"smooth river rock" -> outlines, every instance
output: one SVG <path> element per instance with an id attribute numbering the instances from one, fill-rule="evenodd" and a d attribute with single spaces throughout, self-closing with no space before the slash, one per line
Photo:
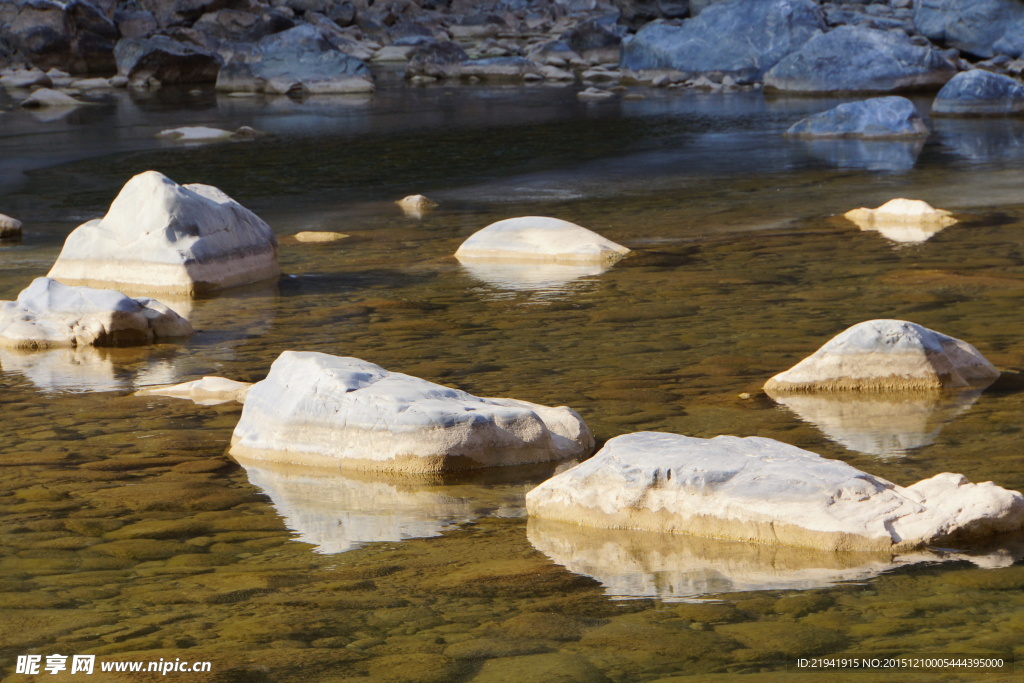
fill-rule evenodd
<path id="1" fill-rule="evenodd" d="M 555 218 L 531 216 L 502 220 L 485 227 L 472 235 L 460 246 L 454 256 L 461 261 L 527 261 L 586 264 L 610 264 L 628 254 L 630 250 L 576 224 Z"/>
<path id="2" fill-rule="evenodd" d="M 878 231 L 890 240 L 900 243 L 920 243 L 926 241 L 943 229 L 958 222 L 949 211 L 935 208 L 923 201 L 900 198 L 889 201 L 876 209 L 872 209 L 863 207 L 846 212 L 843 216 L 854 223 L 862 230 L 871 230 Z"/>
<path id="3" fill-rule="evenodd" d="M 406 216 L 414 218 L 421 218 L 426 214 L 438 206 L 438 203 L 421 194 L 407 196 L 396 202 Z"/>
<path id="4" fill-rule="evenodd" d="M 0 238 L 10 238 L 22 236 L 22 222 L 12 217 L 5 214 L 0 214 Z"/>
<path id="5" fill-rule="evenodd" d="M 729 0 L 709 6 L 697 17 L 686 20 L 680 24 L 657 21 L 648 24 L 623 43 L 622 67 L 634 71 L 671 70 L 689 73 L 715 73 L 731 76 L 737 83 L 759 82 L 766 72 L 787 55 L 798 49 L 810 39 L 825 29 L 824 17 L 818 4 L 809 0 Z"/>
<path id="6" fill-rule="evenodd" d="M 231 454 L 244 459 L 387 472 L 432 473 L 559 460 L 589 454 L 595 443 L 584 421 L 568 407 L 552 408 L 514 399 L 482 398 L 400 373 L 391 372 L 366 361 L 311 352 L 284 351 L 273 364 L 267 378 L 251 387 L 232 439 Z"/>
<path id="7" fill-rule="evenodd" d="M 880 319 L 859 323 L 839 334 L 811 355 L 790 369 L 771 378 L 765 385 L 765 391 L 771 395 L 792 392 L 878 391 L 891 392 L 975 388 L 983 388 L 999 377 L 999 371 L 970 344 L 911 322 L 898 320 Z"/>
<path id="8" fill-rule="evenodd" d="M 943 473 L 904 488 L 840 462 L 768 438 L 721 436 L 706 440 L 669 433 L 642 432 L 612 438 L 596 456 L 546 481 L 525 496 L 529 516 L 602 528 L 674 532 L 718 539 L 813 548 L 828 551 L 908 551 L 939 543 L 959 542 L 1000 533 L 1019 531 L 1024 525 L 1024 496 L 989 483 L 971 484 L 961 474 Z"/>
<path id="9" fill-rule="evenodd" d="M 149 387 L 136 392 L 137 396 L 161 396 L 188 399 L 199 405 L 218 405 L 231 402 L 244 403 L 247 393 L 253 384 L 214 376 L 208 376 L 200 379 L 176 385 L 167 386 Z"/>
<path id="10" fill-rule="evenodd" d="M 191 296 L 197 293 L 276 278 L 279 274 L 276 238 L 268 225 L 217 188 L 203 184 L 180 185 L 158 172 L 148 171 L 132 178 L 123 188 L 104 217 L 82 224 L 69 235 L 49 277 L 73 284 L 104 285 L 149 292 L 163 292 Z"/>
<path id="11" fill-rule="evenodd" d="M 929 130 L 911 101 L 898 95 L 841 104 L 827 111 L 802 119 L 787 130 L 786 135 L 790 137 L 823 138 L 854 137 L 868 139 L 893 139 L 923 137 L 929 136 Z"/>
<path id="12" fill-rule="evenodd" d="M 1012 78 L 980 69 L 973 69 L 956 75 L 939 92 L 933 102 L 932 115 L 961 116 L 995 116 L 1019 114 L 1024 112 L 1024 85 Z"/>
<path id="13" fill-rule="evenodd" d="M 841 26 L 831 31 L 811 38 L 798 50 L 781 59 L 764 77 L 765 88 L 783 91 L 815 93 L 866 92 L 887 92 L 937 87 L 947 82 L 957 72 L 955 67 L 937 48 L 915 45 L 905 33 L 878 30 L 859 26 Z"/>
<path id="14" fill-rule="evenodd" d="M 126 346 L 150 343 L 159 338 L 189 336 L 193 331 L 191 325 L 183 318 L 160 302 L 146 298 L 135 299 L 113 290 L 67 286 L 48 278 L 37 278 L 31 285 L 20 293 L 16 301 L 4 303 L 0 309 L 0 345 L 17 348 L 44 349 L 59 346 Z"/>

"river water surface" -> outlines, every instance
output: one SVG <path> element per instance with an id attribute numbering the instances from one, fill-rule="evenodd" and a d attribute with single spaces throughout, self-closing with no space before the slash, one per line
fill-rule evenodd
<path id="1" fill-rule="evenodd" d="M 834 556 L 639 533 L 607 533 L 526 522 L 522 495 L 554 470 L 543 467 L 448 480 L 399 480 L 238 464 L 225 453 L 241 408 L 131 395 L 138 388 L 216 375 L 255 382 L 286 348 L 351 356 L 475 393 L 574 407 L 600 440 L 639 430 L 769 436 L 846 462 L 904 486 L 946 470 L 1024 490 L 1019 441 L 1024 394 L 1007 386 L 971 397 L 776 404 L 759 391 L 764 382 L 851 325 L 872 318 L 903 318 L 969 341 L 1003 370 L 1024 366 L 1024 194 L 1024 121 L 936 121 L 926 144 L 788 141 L 781 134 L 794 121 L 837 101 L 765 98 L 758 92 L 716 94 L 636 90 L 644 98 L 585 104 L 565 88 L 407 87 L 386 81 L 372 98 L 221 98 L 208 91 L 119 95 L 94 106 L 39 118 L 10 106 L 0 116 L 0 210 L 25 222 L 24 239 L 0 244 L 0 299 L 10 299 L 50 267 L 71 228 L 102 213 L 131 175 L 154 168 L 177 181 L 215 184 L 266 220 L 280 236 L 281 282 L 192 302 L 175 302 L 200 331 L 186 342 L 134 349 L 0 353 L 4 431 L 0 452 L 0 675 L 13 682 L 19 654 L 93 654 L 100 661 L 210 661 L 212 674 L 169 674 L 185 681 L 670 681 L 678 677 L 797 676 L 799 657 L 1000 656 L 1009 664 L 985 680 L 1016 680 L 1014 657 L 1024 660 L 1024 551 L 1014 539 L 911 556 Z M 520 215 L 549 215 L 579 223 L 640 252 L 608 270 L 465 268 L 451 257 L 462 240 L 493 221 Z M 921 243 L 898 242 L 840 218 L 846 209 L 877 205 L 901 195 L 953 210 L 961 221 Z M 188 124 L 259 128 L 273 137 L 190 148 L 152 139 L 163 128 Z M 416 192 L 441 202 L 422 219 L 404 216 L 393 201 Z M 350 237 L 330 244 L 302 244 L 290 236 L 301 230 L 339 230 Z M 972 680 L 981 674 L 948 668 L 897 679 Z"/>

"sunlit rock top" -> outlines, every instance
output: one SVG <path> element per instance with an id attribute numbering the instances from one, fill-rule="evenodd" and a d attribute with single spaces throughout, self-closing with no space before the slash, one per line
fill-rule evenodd
<path id="1" fill-rule="evenodd" d="M 583 420 L 569 407 L 552 408 L 514 399 L 482 398 L 400 373 L 394 373 L 361 359 L 337 357 L 320 353 L 285 351 L 273 364 L 267 378 L 251 387 L 232 440 L 232 454 L 249 459 L 388 472 L 438 472 L 551 461 L 588 454 L 593 448 L 593 438 Z"/>
<path id="2" fill-rule="evenodd" d="M 771 378 L 765 385 L 765 391 L 771 395 L 784 392 L 819 392 L 853 390 L 866 391 L 905 391 L 985 387 L 999 377 L 999 371 L 971 345 L 963 341 L 907 321 L 880 319 L 860 323 L 839 334 L 811 355 L 790 369 Z"/>
<path id="3" fill-rule="evenodd" d="M 527 216 L 498 221 L 473 234 L 460 246 L 455 255 L 460 261 L 479 260 L 551 262 L 564 263 L 613 263 L 629 253 L 628 249 L 578 225 L 559 219 L 547 217 Z"/>
<path id="4" fill-rule="evenodd" d="M 276 278 L 278 274 L 276 237 L 266 223 L 215 187 L 199 184 L 181 186 L 156 171 L 148 171 L 130 179 L 115 199 L 105 217 L 82 224 L 70 234 L 49 276 L 67 283 L 114 286 L 134 290 L 191 294 Z"/>
<path id="5" fill-rule="evenodd" d="M 843 216 L 864 230 L 876 230 L 889 239 L 901 243 L 915 243 L 924 242 L 943 229 L 958 222 L 949 211 L 934 208 L 924 201 L 899 198 L 890 201 L 875 209 L 863 207 L 846 212 Z"/>
<path id="6" fill-rule="evenodd" d="M 720 539 L 838 551 L 912 550 L 930 544 L 1020 530 L 1024 523 L 1024 496 L 990 483 L 970 484 L 963 475 L 943 473 L 904 488 L 840 462 L 767 438 L 721 436 L 706 440 L 669 433 L 642 432 L 612 438 L 596 456 L 546 481 L 525 496 L 529 516 L 596 527 L 682 533 Z"/>

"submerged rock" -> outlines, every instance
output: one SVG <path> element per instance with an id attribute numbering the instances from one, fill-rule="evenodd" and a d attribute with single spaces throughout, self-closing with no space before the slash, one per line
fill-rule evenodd
<path id="1" fill-rule="evenodd" d="M 718 73 L 730 76 L 740 83 L 757 82 L 779 61 L 825 29 L 824 19 L 818 4 L 809 0 L 730 0 L 707 7 L 698 17 L 687 20 L 678 25 L 659 21 L 649 23 L 623 44 L 622 67 L 633 71 L 669 69 L 689 73 Z"/>
<path id="2" fill-rule="evenodd" d="M 338 241 L 348 238 L 349 235 L 342 233 L 330 231 L 302 231 L 295 234 L 294 237 L 298 242 L 307 243 L 326 243 Z"/>
<path id="3" fill-rule="evenodd" d="M 994 116 L 1024 113 L 1024 85 L 1012 78 L 980 69 L 974 69 L 956 75 L 939 91 L 932 105 L 932 115 L 965 116 Z"/>
<path id="4" fill-rule="evenodd" d="M 201 143 L 223 141 L 230 140 L 236 136 L 236 132 L 211 127 L 201 126 L 188 126 L 179 128 L 163 130 L 155 136 L 157 138 L 171 140 L 176 142 L 189 143 Z"/>
<path id="5" fill-rule="evenodd" d="M 308 352 L 285 351 L 274 363 L 267 378 L 252 387 L 232 440 L 232 454 L 248 459 L 388 472 L 440 472 L 558 460 L 590 453 L 594 443 L 586 424 L 568 407 L 551 408 L 513 399 L 482 398 L 400 373 L 393 373 L 366 361 Z"/>
<path id="6" fill-rule="evenodd" d="M 66 107 L 78 107 L 89 103 L 74 98 L 61 91 L 45 88 L 40 88 L 32 93 L 30 96 L 21 102 L 21 106 L 27 108 Z"/>
<path id="7" fill-rule="evenodd" d="M 219 377 L 210 376 L 189 382 L 171 386 L 151 387 L 135 392 L 139 396 L 154 395 L 188 399 L 199 405 L 217 405 L 230 402 L 244 403 L 246 395 L 252 384 Z"/>
<path id="8" fill-rule="evenodd" d="M 904 488 L 845 464 L 768 438 L 720 436 L 705 440 L 674 434 L 645 432 L 612 438 L 596 456 L 546 481 L 525 496 L 530 516 L 602 528 L 675 532 L 718 539 L 813 548 L 828 551 L 907 551 L 938 543 L 957 541 L 1020 530 L 1024 523 L 1024 496 L 991 483 L 971 484 L 960 474 L 943 473 Z"/>
<path id="9" fill-rule="evenodd" d="M 910 391 L 972 388 L 983 388 L 999 377 L 999 371 L 970 344 L 907 321 L 881 319 L 859 323 L 836 336 L 813 354 L 790 369 L 771 378 L 764 386 L 769 395 L 787 392 L 877 391 Z"/>
<path id="10" fill-rule="evenodd" d="M 932 207 L 924 201 L 896 198 L 875 209 L 859 208 L 846 212 L 843 216 L 864 230 L 875 230 L 894 241 L 902 243 L 917 243 L 924 242 L 943 229 L 957 222 L 950 212 Z"/>
<path id="11" fill-rule="evenodd" d="M 866 92 L 886 92 L 942 86 L 957 72 L 955 66 L 938 50 L 913 43 L 907 35 L 901 32 L 882 31 L 858 26 L 841 26 L 831 31 L 811 38 L 798 50 L 780 60 L 764 77 L 765 87 L 776 90 L 815 93 Z"/>
<path id="12" fill-rule="evenodd" d="M 22 222 L 5 214 L 0 214 L 0 238 L 10 238 L 22 236 Z"/>
<path id="13" fill-rule="evenodd" d="M 852 137 L 872 139 L 922 137 L 929 135 L 929 130 L 911 101 L 903 97 L 889 96 L 842 104 L 824 112 L 802 119 L 787 130 L 786 135 L 792 137 L 819 138 Z"/>
<path id="14" fill-rule="evenodd" d="M 58 346 L 126 346 L 150 343 L 159 338 L 189 336 L 193 331 L 189 322 L 160 302 L 147 298 L 134 299 L 114 290 L 67 286 L 48 278 L 37 278 L 31 285 L 20 293 L 16 301 L 4 303 L 0 310 L 0 344 L 13 348 L 42 349 Z"/>
<path id="15" fill-rule="evenodd" d="M 429 211 L 438 206 L 438 203 L 430 199 L 423 195 L 418 194 L 407 196 L 396 202 L 406 215 L 415 218 L 421 218 Z"/>
<path id="16" fill-rule="evenodd" d="M 104 217 L 82 224 L 69 235 L 49 277 L 73 284 L 108 284 L 139 290 L 182 294 L 187 295 L 270 279 L 278 276 L 276 237 L 267 224 L 215 187 L 199 184 L 179 185 L 158 172 L 148 171 L 132 178 L 123 188 Z"/>
<path id="17" fill-rule="evenodd" d="M 504 261 L 532 261 L 566 263 L 613 263 L 628 254 L 630 250 L 578 225 L 559 219 L 547 217 L 528 216 L 508 219 L 496 222 L 473 234 L 460 246 L 455 255 L 460 261 L 481 260 Z"/>

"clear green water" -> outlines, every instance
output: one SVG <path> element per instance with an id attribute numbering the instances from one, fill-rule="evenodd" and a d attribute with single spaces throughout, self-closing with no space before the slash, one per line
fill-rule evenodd
<path id="1" fill-rule="evenodd" d="M 940 122 L 924 149 L 791 144 L 778 135 L 793 120 L 830 103 L 658 92 L 643 101 L 584 106 L 563 89 L 383 89 L 371 100 L 277 101 L 216 99 L 209 93 L 117 101 L 46 123 L 15 110 L 2 114 L 0 210 L 26 222 L 26 238 L 0 246 L 0 298 L 11 298 L 52 263 L 68 230 L 103 211 L 129 176 L 152 167 L 181 182 L 214 183 L 265 218 L 281 236 L 281 284 L 193 303 L 191 315 L 199 331 L 188 343 L 129 350 L 0 355 L 4 430 L 0 450 L 0 670 L 10 681 L 19 654 L 94 654 L 104 658 L 209 660 L 222 681 L 652 681 L 687 675 L 793 677 L 798 657 L 981 654 L 1024 658 L 1024 568 L 1014 543 L 1002 541 L 1003 567 L 982 569 L 963 558 L 891 568 L 841 560 L 754 553 L 733 546 L 547 535 L 522 517 L 522 495 L 551 471 L 529 470 L 451 482 L 384 482 L 355 477 L 246 470 L 224 454 L 240 408 L 130 395 L 138 387 L 217 375 L 257 381 L 284 348 L 349 355 L 476 393 L 573 406 L 601 440 L 636 430 L 767 436 L 834 457 L 904 485 L 945 470 L 1024 489 L 1018 439 L 1024 395 L 1011 390 L 985 392 L 969 406 L 945 407 L 900 427 L 802 418 L 758 393 L 762 384 L 853 323 L 879 316 L 908 319 L 969 341 L 1003 369 L 1024 365 L 1022 220 L 1020 122 Z M 472 274 L 450 256 L 465 237 L 496 219 L 535 214 L 571 219 L 644 253 L 605 272 L 533 288 L 513 285 L 508 273 Z M 852 207 L 877 205 L 897 195 L 919 198 L 958 212 L 962 221 L 922 244 L 900 246 L 833 216 Z M 150 139 L 160 128 L 186 124 L 256 125 L 277 138 L 205 148 L 178 148 Z M 442 202 L 422 221 L 402 216 L 392 200 L 419 191 Z M 326 245 L 300 244 L 288 236 L 304 229 L 343 231 L 351 238 Z M 596 549 L 596 560 L 567 569 L 557 548 Z M 982 675 L 951 670 L 918 674 L 923 680 L 972 680 Z M 900 440 L 908 447 L 874 454 L 845 447 Z M 1011 670 L 985 676 L 987 680 L 1016 680 Z"/>

